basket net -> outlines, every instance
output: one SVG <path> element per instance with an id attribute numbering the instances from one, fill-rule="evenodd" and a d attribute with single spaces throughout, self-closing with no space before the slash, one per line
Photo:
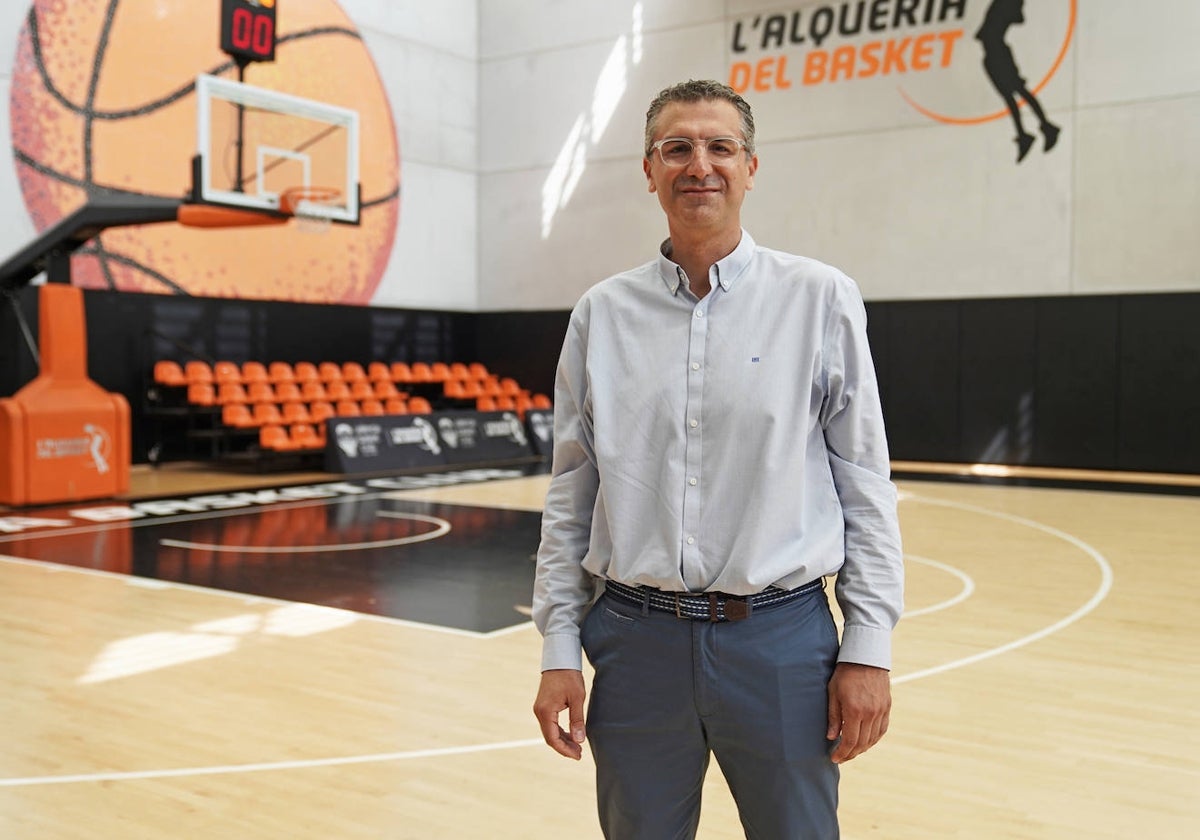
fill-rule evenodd
<path id="1" fill-rule="evenodd" d="M 280 212 L 292 215 L 296 221 L 296 228 L 303 233 L 326 233 L 330 229 L 332 221 L 327 211 L 329 207 L 337 205 L 342 193 L 337 188 L 315 186 L 289 188 L 280 196 Z"/>

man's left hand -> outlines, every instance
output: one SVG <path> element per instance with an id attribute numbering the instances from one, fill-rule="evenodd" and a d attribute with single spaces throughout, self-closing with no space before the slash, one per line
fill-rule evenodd
<path id="1" fill-rule="evenodd" d="M 890 672 L 884 669 L 860 664 L 842 662 L 837 665 L 828 686 L 828 723 L 827 740 L 841 739 L 831 755 L 832 762 L 839 764 L 850 760 L 871 748 L 887 732 L 891 705 Z"/>

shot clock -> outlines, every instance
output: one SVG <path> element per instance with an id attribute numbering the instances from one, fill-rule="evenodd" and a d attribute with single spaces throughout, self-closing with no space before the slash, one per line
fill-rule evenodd
<path id="1" fill-rule="evenodd" d="M 221 13 L 221 49 L 232 57 L 241 65 L 251 62 L 269 62 L 274 60 L 276 36 L 276 14 L 277 0 L 222 0 Z"/>

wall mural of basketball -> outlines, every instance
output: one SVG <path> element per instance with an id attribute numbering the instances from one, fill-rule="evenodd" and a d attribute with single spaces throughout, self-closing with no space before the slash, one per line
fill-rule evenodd
<path id="1" fill-rule="evenodd" d="M 203 73 L 236 80 L 237 68 L 220 49 L 219 2 L 192 0 L 34 0 L 21 33 L 13 73 L 10 104 L 13 149 L 24 202 L 40 233 L 82 205 L 91 194 L 120 193 L 181 198 L 191 190 L 191 162 L 196 149 L 195 77 Z M 359 111 L 361 127 L 361 226 L 337 225 L 320 234 L 300 232 L 294 222 L 284 226 L 202 230 L 167 224 L 106 229 L 72 258 L 73 283 L 86 288 L 316 302 L 368 303 L 380 282 L 393 246 L 399 213 L 399 152 L 391 111 L 379 74 L 357 30 L 335 0 L 285 0 L 278 4 L 275 62 L 248 65 L 245 83 Z"/>

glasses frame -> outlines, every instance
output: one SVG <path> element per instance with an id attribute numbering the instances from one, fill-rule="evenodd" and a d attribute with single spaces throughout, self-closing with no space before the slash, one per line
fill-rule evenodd
<path id="1" fill-rule="evenodd" d="M 728 160 L 714 159 L 708 151 L 709 144 L 718 141 L 730 141 L 736 143 L 742 153 L 749 149 L 747 142 L 736 137 L 730 136 L 721 136 L 706 138 L 692 138 L 677 136 L 661 138 L 652 144 L 646 157 L 652 157 L 656 151 L 660 160 L 664 166 L 674 169 L 684 168 L 694 162 L 697 152 L 697 148 L 702 147 L 711 164 L 718 166 L 731 164 L 737 159 L 736 155 Z M 661 147 L 668 142 L 685 142 L 691 146 L 691 153 L 687 161 L 680 163 L 672 163 L 667 161 Z"/>

